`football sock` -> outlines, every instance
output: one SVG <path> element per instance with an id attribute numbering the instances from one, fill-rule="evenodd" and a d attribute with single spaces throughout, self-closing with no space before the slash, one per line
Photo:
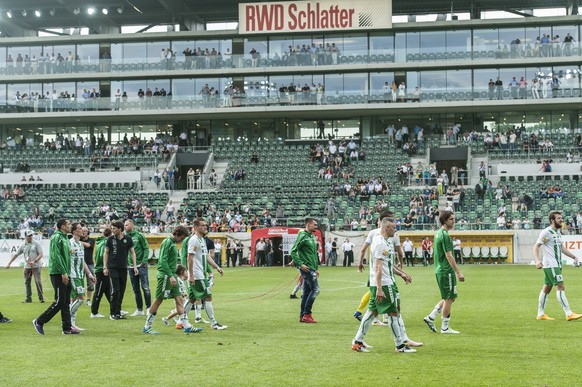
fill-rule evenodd
<path id="1" fill-rule="evenodd" d="M 187 316 L 189 312 L 190 312 L 192 308 L 192 305 L 188 300 L 184 306 L 184 314 Z"/>
<path id="2" fill-rule="evenodd" d="M 442 310 L 442 309 L 440 305 L 440 301 L 439 304 L 436 305 L 433 310 L 428 316 L 431 320 L 435 320 L 437 316 Z"/>
<path id="3" fill-rule="evenodd" d="M 384 324 L 385 323 L 388 323 L 389 317 L 389 315 L 385 313 L 385 314 L 382 315 L 383 319 Z"/>
<path id="4" fill-rule="evenodd" d="M 557 290 L 556 293 L 557 298 L 567 317 L 568 316 L 573 313 L 570 309 L 569 304 L 565 295 L 565 291 L 561 291 Z"/>
<path id="5" fill-rule="evenodd" d="M 364 336 L 365 336 L 374 319 L 373 313 L 372 312 L 368 310 L 363 317 L 359 328 L 357 333 L 355 337 L 355 340 L 361 342 L 364 340 Z"/>
<path id="6" fill-rule="evenodd" d="M 211 321 L 211 324 L 215 326 L 216 322 L 214 315 L 212 302 L 210 301 L 206 301 L 205 304 L 205 309 L 208 316 Z"/>
<path id="7" fill-rule="evenodd" d="M 78 311 L 80 307 L 83 303 L 83 300 L 77 299 L 72 303 L 71 302 L 70 307 L 71 321 L 72 325 L 76 325 L 76 316 Z"/>
<path id="8" fill-rule="evenodd" d="M 396 347 L 399 347 L 403 345 L 403 343 L 397 316 L 389 316 L 389 324 L 391 331 Z"/>
<path id="9" fill-rule="evenodd" d="M 360 303 L 357 310 L 358 312 L 363 313 L 369 302 L 370 298 L 370 291 L 367 291 L 361 299 Z"/>
<path id="10" fill-rule="evenodd" d="M 180 319 L 182 323 L 184 328 L 188 328 L 191 327 L 191 324 L 190 324 L 186 313 L 180 315 Z"/>
<path id="11" fill-rule="evenodd" d="M 155 319 L 156 315 L 156 313 L 148 313 L 147 318 L 146 316 L 146 321 L 145 328 L 147 328 L 147 329 L 151 328 Z"/>
<path id="12" fill-rule="evenodd" d="M 294 295 L 296 295 L 299 290 L 300 286 L 298 282 L 294 288 L 291 294 Z"/>
<path id="13" fill-rule="evenodd" d="M 545 314 L 545 309 L 548 297 L 548 294 L 546 293 L 542 290 L 540 293 L 538 303 L 538 316 L 541 316 Z"/>
<path id="14" fill-rule="evenodd" d="M 409 339 L 407 335 L 404 323 L 400 313 L 397 316 L 401 334 L 401 337 L 404 342 L 407 342 Z"/>
<path id="15" fill-rule="evenodd" d="M 195 317 L 196 319 L 200 319 L 201 318 L 201 314 L 202 306 L 201 304 L 195 304 Z"/>
<path id="16" fill-rule="evenodd" d="M 442 320 L 441 330 L 448 330 L 449 327 L 450 317 L 444 317 L 443 315 Z"/>

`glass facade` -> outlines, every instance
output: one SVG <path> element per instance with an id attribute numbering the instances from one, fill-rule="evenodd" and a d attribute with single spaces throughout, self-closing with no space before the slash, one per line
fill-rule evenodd
<path id="1" fill-rule="evenodd" d="M 467 120 L 467 126 L 479 130 L 496 130 L 513 125 L 549 130 L 579 127 L 579 104 L 582 94 L 580 80 L 580 21 L 565 18 L 553 25 L 519 21 L 501 26 L 492 21 L 414 26 L 403 24 L 391 30 L 365 33 L 301 34 L 242 37 L 208 33 L 203 37 L 184 34 L 145 36 L 129 41 L 110 35 L 103 35 L 99 42 L 85 39 L 63 41 L 57 37 L 24 44 L 15 39 L 0 42 L 0 117 L 21 113 L 22 124 L 2 123 L 0 139 L 4 140 L 18 128 L 50 136 L 70 124 L 46 126 L 41 113 L 116 111 L 136 113 L 146 110 L 166 110 L 170 118 L 161 126 L 132 119 L 122 123 L 110 121 L 106 114 L 96 120 L 103 124 L 99 130 L 75 115 L 77 132 L 82 135 L 105 130 L 114 142 L 119 133 L 153 133 L 166 125 L 187 122 L 182 118 L 172 120 L 172 114 L 207 114 L 205 120 L 194 120 L 199 128 L 220 137 L 312 137 L 319 118 L 326 121 L 328 130 L 350 136 L 382 133 L 387 121 L 414 120 L 437 131 L 450 120 Z M 265 107 L 252 119 L 223 117 L 215 108 L 252 108 Z M 353 111 L 336 120 L 334 113 L 337 107 Z M 295 112 L 305 110 L 305 119 L 288 112 L 291 106 Z M 443 109 L 452 111 L 452 116 L 442 114 Z M 316 111 L 304 105 L 319 105 Z M 491 86 L 498 78 L 502 85 Z M 140 126 L 149 128 L 147 132 L 138 130 Z M 384 107 L 391 118 L 384 118 Z"/>

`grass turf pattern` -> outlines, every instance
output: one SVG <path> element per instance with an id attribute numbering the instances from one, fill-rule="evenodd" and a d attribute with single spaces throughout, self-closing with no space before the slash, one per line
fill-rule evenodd
<path id="1" fill-rule="evenodd" d="M 142 333 L 145 317 L 128 317 L 124 322 L 89 318 L 90 310 L 85 304 L 79 311 L 77 325 L 87 329 L 79 336 L 61 336 L 60 314 L 45 326 L 45 337 L 34 332 L 31 322 L 54 298 L 47 271 L 43 268 L 43 282 L 47 296 L 47 304 L 39 304 L 33 294 L 33 304 L 24 304 L 24 287 L 21 270 L 15 269 L 0 271 L 0 310 L 14 322 L 0 325 L 0 385 L 164 385 L 182 383 L 201 385 L 287 386 L 314 385 L 332 386 L 397 384 L 404 385 L 565 385 L 578 381 L 577 359 L 582 357 L 580 342 L 582 321 L 567 322 L 552 289 L 545 312 L 557 321 L 536 321 L 538 295 L 543 282 L 543 272 L 531 266 L 465 266 L 461 267 L 467 282 L 458 284 L 459 298 L 453 306 L 451 327 L 460 331 L 461 335 L 442 335 L 430 332 L 421 319 L 432 310 L 439 297 L 432 268 L 404 268 L 413 278 L 412 284 L 406 285 L 398 278 L 402 302 L 402 312 L 409 337 L 425 344 L 416 354 L 396 354 L 389 330 L 384 327 L 371 327 L 365 341 L 374 346 L 371 353 L 351 352 L 351 343 L 359 324 L 352 315 L 366 289 L 367 273 L 357 273 L 355 268 L 320 268 L 321 293 L 315 303 L 313 315 L 319 321 L 316 325 L 298 323 L 300 299 L 288 299 L 298 271 L 288 268 L 227 268 L 224 277 L 216 276 L 213 305 L 218 322 L 230 326 L 226 331 L 213 331 L 208 324 L 195 325 L 205 328 L 202 333 L 186 335 L 172 326 L 164 327 L 160 319 L 173 308 L 173 301 L 167 299 L 161 306 L 153 328 L 162 334 L 153 336 Z M 564 269 L 566 292 L 573 312 L 582 312 L 582 270 L 570 267 Z M 135 309 L 133 294 L 129 285 L 124 300 L 124 309 L 132 313 Z M 155 290 L 155 268 L 150 268 L 150 288 Z M 100 313 L 107 315 L 109 304 L 103 299 Z M 440 328 L 440 315 L 435 324 Z"/>

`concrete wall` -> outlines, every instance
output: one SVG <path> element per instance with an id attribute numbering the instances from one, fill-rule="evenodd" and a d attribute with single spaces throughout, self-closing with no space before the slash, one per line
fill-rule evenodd
<path id="1" fill-rule="evenodd" d="M 570 174 L 568 175 L 580 174 L 581 170 L 581 164 L 565 163 L 556 163 L 552 164 L 552 172 L 546 173 L 540 171 L 541 164 L 523 164 L 517 163 L 513 164 L 501 163 L 496 165 L 492 165 L 492 173 L 501 176 L 505 175 L 508 176 L 543 175 L 561 175 Z"/>

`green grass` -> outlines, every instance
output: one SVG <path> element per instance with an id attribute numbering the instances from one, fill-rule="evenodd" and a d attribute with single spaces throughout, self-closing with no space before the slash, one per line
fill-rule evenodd
<path id="1" fill-rule="evenodd" d="M 314 315 L 319 324 L 298 324 L 299 300 L 290 300 L 289 295 L 296 272 L 292 269 L 272 268 L 258 269 L 248 268 L 226 269 L 225 277 L 216 279 L 214 309 L 219 322 L 230 327 L 224 331 L 211 331 L 206 324 L 202 333 L 187 336 L 175 329 L 162 326 L 159 317 L 153 326 L 163 334 L 152 336 L 141 334 L 144 318 L 130 318 L 126 321 L 111 321 L 107 319 L 89 319 L 89 308 L 83 306 L 79 313 L 78 325 L 88 329 L 79 336 L 61 336 L 59 315 L 45 326 L 46 336 L 40 336 L 32 329 L 31 320 L 44 310 L 47 304 L 22 304 L 24 287 L 20 270 L 0 271 L 0 310 L 15 321 L 0 325 L 0 385 L 118 385 L 122 384 L 165 385 L 184 383 L 199 385 L 305 385 L 378 385 L 396 383 L 403 385 L 560 385 L 575 384 L 578 377 L 577 361 L 582 357 L 582 348 L 579 344 L 582 321 L 567 322 L 552 290 L 546 312 L 557 321 L 536 321 L 537 300 L 543 277 L 542 272 L 530 266 L 462 266 L 467 281 L 459 286 L 460 297 L 453 307 L 451 326 L 462 332 L 458 337 L 431 333 L 421 320 L 439 299 L 432 269 L 419 267 L 408 270 L 414 279 L 411 285 L 400 284 L 404 320 L 410 337 L 425 344 L 416 354 L 395 354 L 389 330 L 382 327 L 372 327 L 365 341 L 375 346 L 372 353 L 353 353 L 349 346 L 358 326 L 352 315 L 365 291 L 366 275 L 357 273 L 354 268 L 322 268 L 320 278 L 321 294 L 314 305 Z M 568 297 L 574 311 L 582 311 L 582 271 L 567 267 L 565 271 Z M 131 313 L 134 309 L 133 296 L 128 288 L 123 307 Z M 161 307 L 159 315 L 163 315 L 172 308 L 172 301 L 166 301 Z M 45 288 L 53 294 L 44 270 Z M 104 301 L 102 312 L 107 312 L 108 304 Z"/>

